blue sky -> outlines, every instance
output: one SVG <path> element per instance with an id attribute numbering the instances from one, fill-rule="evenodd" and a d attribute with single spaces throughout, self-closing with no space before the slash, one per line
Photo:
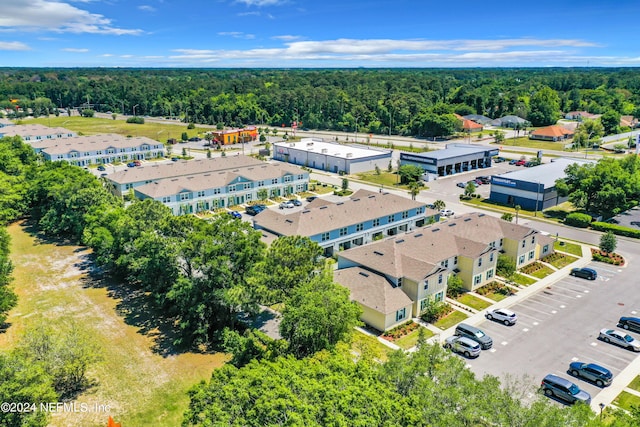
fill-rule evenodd
<path id="1" fill-rule="evenodd" d="M 306 67 L 451 67 L 640 66 L 640 48 L 637 18 L 640 14 L 640 0 L 582 0 L 578 2 L 539 0 L 532 2 L 501 1 L 365 0 L 0 0 L 0 66 L 43 67 Z"/>

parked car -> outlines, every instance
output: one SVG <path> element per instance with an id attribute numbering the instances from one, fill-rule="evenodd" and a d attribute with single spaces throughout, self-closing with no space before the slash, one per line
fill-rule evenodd
<path id="1" fill-rule="evenodd" d="M 141 162 L 138 160 L 134 160 L 133 162 L 135 165 L 136 166 L 141 166 Z"/>
<path id="2" fill-rule="evenodd" d="M 311 202 L 319 197 L 316 196 L 310 196 L 306 198 L 307 203 L 308 202 Z"/>
<path id="3" fill-rule="evenodd" d="M 572 376 L 585 379 L 594 383 L 599 387 L 609 386 L 611 383 L 614 375 L 607 369 L 599 365 L 591 363 L 575 362 L 571 362 L 569 368 L 569 372 Z"/>
<path id="4" fill-rule="evenodd" d="M 522 166 L 526 164 L 526 161 L 522 159 L 520 160 L 519 160 L 514 164 L 517 166 Z"/>
<path id="5" fill-rule="evenodd" d="M 621 317 L 618 323 L 618 327 L 621 327 L 626 330 L 631 330 L 636 332 L 640 332 L 640 318 L 634 317 Z"/>
<path id="6" fill-rule="evenodd" d="M 100 177 L 107 177 L 108 174 L 106 173 L 101 173 Z"/>
<path id="7" fill-rule="evenodd" d="M 553 396 L 571 403 L 580 402 L 590 404 L 591 400 L 591 396 L 586 392 L 580 389 L 577 385 L 566 379 L 555 375 L 550 374 L 545 376 L 541 383 L 541 389 L 545 395 L 550 397 Z"/>
<path id="8" fill-rule="evenodd" d="M 491 181 L 489 176 L 480 176 L 475 179 L 478 180 L 483 184 L 490 184 Z"/>
<path id="9" fill-rule="evenodd" d="M 172 156 L 171 161 L 176 162 L 180 159 L 177 157 L 173 157 Z"/>
<path id="10" fill-rule="evenodd" d="M 302 202 L 300 200 L 296 199 L 290 199 L 289 201 L 295 206 L 302 206 Z"/>
<path id="11" fill-rule="evenodd" d="M 540 164 L 536 161 L 528 161 L 526 162 L 525 162 L 524 166 L 528 168 L 529 167 L 539 166 L 538 165 Z"/>
<path id="12" fill-rule="evenodd" d="M 236 219 L 241 219 L 242 217 L 242 215 L 237 211 L 233 210 L 228 212 L 230 216 L 231 216 Z"/>
<path id="13" fill-rule="evenodd" d="M 128 164 L 127 162 L 127 167 L 134 167 L 137 165 L 133 162 L 129 162 Z"/>
<path id="14" fill-rule="evenodd" d="M 584 278 L 590 280 L 595 280 L 597 277 L 597 272 L 594 270 L 590 268 L 582 267 L 584 268 L 573 268 L 570 273 L 571 276 L 579 277 Z"/>
<path id="15" fill-rule="evenodd" d="M 443 209 L 440 211 L 440 215 L 446 217 L 453 216 L 455 214 L 452 210 L 448 209 Z"/>
<path id="16" fill-rule="evenodd" d="M 466 337 L 478 343 L 485 350 L 490 349 L 493 343 L 492 339 L 487 335 L 480 329 L 471 325 L 465 323 L 461 323 L 456 326 L 455 332 L 455 336 L 461 336 Z"/>
<path id="17" fill-rule="evenodd" d="M 294 208 L 295 205 L 294 205 L 292 201 L 288 200 L 286 201 L 284 201 L 279 204 L 279 209 L 283 209 L 288 208 L 286 209 Z"/>
<path id="18" fill-rule="evenodd" d="M 501 308 L 497 308 L 499 309 L 489 310 L 484 316 L 489 320 L 493 320 L 504 323 L 506 326 L 513 325 L 517 322 L 517 315 L 512 311 L 507 309 Z"/>
<path id="19" fill-rule="evenodd" d="M 476 342 L 468 338 L 461 336 L 455 336 L 455 335 L 445 339 L 444 348 L 449 349 L 457 353 L 463 354 L 466 358 L 477 357 L 481 354 L 481 349 L 480 345 Z"/>
<path id="20" fill-rule="evenodd" d="M 195 142 L 197 142 L 201 140 L 201 138 L 197 137 L 192 137 L 188 139 L 188 141 Z"/>
<path id="21" fill-rule="evenodd" d="M 607 343 L 612 343 L 630 350 L 636 352 L 640 351 L 640 342 L 631 336 L 620 331 L 612 329 L 607 329 L 605 328 L 600 331 L 598 338 Z"/>
<path id="22" fill-rule="evenodd" d="M 511 165 L 515 165 L 518 161 L 519 160 L 513 159 L 509 161 L 510 166 Z"/>
<path id="23" fill-rule="evenodd" d="M 266 206 L 261 204 L 255 204 L 257 205 L 252 205 L 248 206 L 245 210 L 246 214 L 253 216 L 254 216 L 266 209 Z"/>
<path id="24" fill-rule="evenodd" d="M 506 159 L 502 157 L 496 157 L 494 160 L 495 163 L 500 163 L 506 161 Z"/>
<path id="25" fill-rule="evenodd" d="M 101 165 L 100 164 L 97 168 L 98 171 L 104 171 L 106 170 L 105 166 Z"/>
<path id="26" fill-rule="evenodd" d="M 459 182 L 455 185 L 458 187 L 463 189 L 466 188 L 466 183 L 462 182 Z"/>

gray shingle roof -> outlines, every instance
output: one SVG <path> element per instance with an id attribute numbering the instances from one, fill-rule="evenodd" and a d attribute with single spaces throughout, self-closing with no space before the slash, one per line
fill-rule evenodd
<path id="1" fill-rule="evenodd" d="M 101 134 L 95 135 L 65 138 L 56 139 L 57 144 L 48 146 L 42 150 L 49 155 L 64 154 L 74 151 L 83 153 L 97 150 L 120 149 L 139 147 L 145 144 L 152 146 L 160 146 L 160 150 L 164 148 L 163 144 L 147 137 L 133 137 L 129 138 L 116 134 Z M 117 151 L 114 155 L 119 155 Z M 131 154 L 130 151 L 125 154 Z"/>
<path id="2" fill-rule="evenodd" d="M 532 234 L 538 232 L 532 228 L 510 222 L 488 215 L 481 213 L 475 212 L 456 217 L 447 221 L 447 228 L 449 232 L 468 239 L 487 244 L 494 242 L 504 237 L 513 240 L 519 241 Z"/>
<path id="3" fill-rule="evenodd" d="M 334 281 L 350 290 L 350 299 L 376 311 L 386 314 L 392 313 L 412 304 L 411 299 L 398 287 L 394 287 L 385 277 L 359 267 L 353 267 L 334 271 Z"/>
<path id="4" fill-rule="evenodd" d="M 437 214 L 434 210 L 426 209 L 426 204 L 389 193 L 381 193 L 364 190 L 359 190 L 343 202 L 326 204 L 318 207 L 307 206 L 307 209 L 289 214 L 282 214 L 272 210 L 264 211 L 253 221 L 257 227 L 265 228 L 279 234 L 288 236 L 292 235 L 311 236 L 374 219 L 420 207 L 425 207 L 428 216 Z"/>

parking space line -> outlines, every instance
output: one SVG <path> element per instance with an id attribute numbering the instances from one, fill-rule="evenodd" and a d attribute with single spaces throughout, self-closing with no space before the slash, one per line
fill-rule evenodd
<path id="1" fill-rule="evenodd" d="M 543 292 L 538 294 L 537 293 L 536 297 L 550 299 L 554 300 L 559 298 L 553 298 L 556 297 L 572 299 L 575 299 L 575 297 L 556 292 L 557 293 L 550 293 L 552 292 L 547 293 Z"/>
<path id="2" fill-rule="evenodd" d="M 551 314 L 547 311 L 543 311 L 536 308 L 524 306 L 523 306 L 518 309 L 518 315 L 522 314 L 530 317 L 535 319 L 539 321 L 544 321 L 541 319 L 535 318 L 535 317 L 529 314 L 522 312 L 522 309 L 527 310 L 531 310 L 544 315 L 548 316 Z"/>
<path id="3" fill-rule="evenodd" d="M 602 346 L 601 348 L 598 344 L 600 343 L 591 343 L 592 348 L 594 349 L 596 353 L 604 355 L 612 358 L 621 361 L 626 365 L 631 362 L 625 358 L 616 355 L 616 354 L 606 350 L 601 350 Z M 612 344 L 602 343 L 608 347 L 618 347 Z M 626 351 L 630 351 L 624 349 L 620 347 L 618 350 Z"/>

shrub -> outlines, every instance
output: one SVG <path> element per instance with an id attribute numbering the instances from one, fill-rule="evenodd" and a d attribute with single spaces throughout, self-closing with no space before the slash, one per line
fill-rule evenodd
<path id="1" fill-rule="evenodd" d="M 396 340 L 406 335 L 419 328 L 421 326 L 409 319 L 409 321 L 390 330 L 385 332 L 382 336 L 382 338 L 386 339 L 391 341 Z"/>
<path id="2" fill-rule="evenodd" d="M 136 117 L 131 117 L 127 118 L 126 122 L 128 123 L 139 124 L 144 124 L 145 122 L 144 118 L 143 117 L 135 116 Z"/>
<path id="3" fill-rule="evenodd" d="M 592 229 L 599 231 L 612 231 L 616 235 L 618 235 L 635 238 L 640 238 L 640 230 L 638 230 L 623 226 L 619 225 L 602 222 L 595 222 L 591 224 Z"/>
<path id="4" fill-rule="evenodd" d="M 422 320 L 429 323 L 433 323 L 450 313 L 453 309 L 450 305 L 442 301 L 438 302 L 430 301 L 425 309 L 422 311 L 420 316 Z"/>
<path id="5" fill-rule="evenodd" d="M 573 212 L 575 213 L 568 214 L 565 219 L 565 223 L 568 225 L 581 228 L 585 228 L 589 226 L 591 222 L 591 216 L 587 214 L 579 213 Z"/>
<path id="6" fill-rule="evenodd" d="M 620 255 L 613 253 L 607 253 L 597 249 L 591 249 L 592 255 L 593 260 L 615 265 L 624 265 L 624 259 Z"/>

